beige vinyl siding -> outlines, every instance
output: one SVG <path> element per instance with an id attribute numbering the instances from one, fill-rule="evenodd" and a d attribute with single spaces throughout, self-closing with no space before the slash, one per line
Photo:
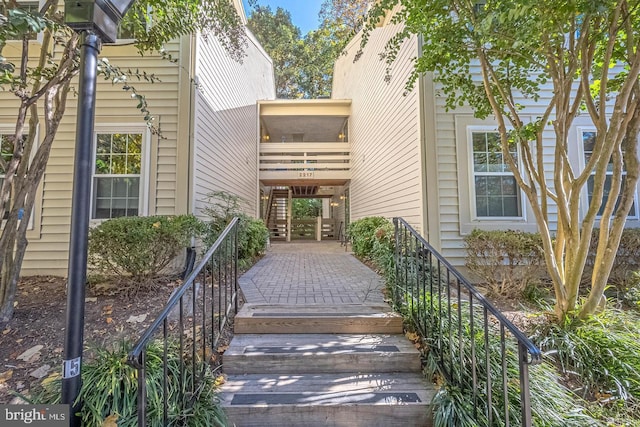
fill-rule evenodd
<path id="1" fill-rule="evenodd" d="M 65 115 L 57 132 L 34 211 L 34 229 L 28 232 L 29 244 L 23 265 L 22 275 L 49 274 L 65 276 L 67 272 L 68 253 L 75 143 L 77 96 L 69 94 Z M 178 71 L 181 66 L 152 55 L 140 57 L 133 46 L 104 46 L 100 57 L 107 57 L 111 63 L 125 69 L 132 68 L 156 75 L 161 81 L 153 84 L 133 79 L 128 82 L 146 96 L 151 113 L 156 117 L 156 125 L 162 130 L 162 139 L 155 135 L 146 140 L 150 143 L 148 167 L 149 187 L 146 214 L 174 214 L 187 208 L 176 208 L 176 156 L 178 133 Z M 96 129 L 104 129 L 108 126 L 115 131 L 124 126 L 132 126 L 146 133 L 144 120 L 129 92 L 125 92 L 119 84 L 114 85 L 99 76 L 97 84 L 96 114 L 95 121 Z M 2 92 L 0 96 L 0 124 L 15 126 L 15 115 L 17 104 L 10 93 Z M 165 47 L 177 57 L 179 47 L 177 41 Z M 44 130 L 44 123 L 40 123 L 39 135 L 41 140 Z"/>
<path id="2" fill-rule="evenodd" d="M 195 139 L 193 190 L 193 200 L 196 214 L 207 204 L 206 195 L 214 191 L 224 191 L 238 195 L 246 201 L 245 210 L 249 215 L 258 215 L 258 118 L 257 100 L 275 99 L 275 89 L 272 62 L 250 33 L 245 57 L 240 64 L 227 56 L 223 48 L 215 38 L 210 37 L 205 40 L 201 36 L 197 41 L 197 65 L 196 74 L 198 81 L 198 86 L 195 92 Z"/>
<path id="3" fill-rule="evenodd" d="M 423 197 L 420 126 L 418 88 L 403 96 L 405 83 L 413 64 L 412 60 L 417 54 L 417 38 L 412 38 L 404 43 L 392 68 L 390 82 L 385 82 L 385 63 L 378 58 L 387 40 L 399 30 L 399 26 L 385 26 L 374 31 L 360 59 L 354 63 L 354 56 L 359 49 L 360 35 L 347 46 L 347 54 L 340 57 L 336 63 L 332 97 L 338 99 L 352 99 L 352 111 L 349 124 L 349 140 L 351 144 L 352 176 L 350 184 L 351 221 L 368 216 L 403 217 L 420 230 L 423 223 Z"/>

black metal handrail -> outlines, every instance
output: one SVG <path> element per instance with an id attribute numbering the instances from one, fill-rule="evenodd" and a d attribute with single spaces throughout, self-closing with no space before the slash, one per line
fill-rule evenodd
<path id="1" fill-rule="evenodd" d="M 502 416 L 504 425 L 516 425 L 531 426 L 532 421 L 529 382 L 529 365 L 541 362 L 541 352 L 526 336 L 479 292 L 473 285 L 402 218 L 394 218 L 395 236 L 395 279 L 393 295 L 394 303 L 399 310 L 408 312 L 426 342 L 429 351 L 435 358 L 438 370 L 448 384 L 453 384 L 471 397 L 475 420 L 483 419 L 478 425 L 496 425 L 495 417 Z"/>
<path id="2" fill-rule="evenodd" d="M 162 402 L 161 415 L 162 425 L 171 425 L 169 411 L 170 399 L 173 412 L 184 412 L 197 396 L 198 385 L 208 373 L 207 362 L 211 359 L 232 310 L 237 314 L 238 308 L 238 218 L 234 218 L 227 226 L 180 288 L 175 291 L 162 311 L 142 335 L 128 355 L 128 363 L 136 369 L 138 382 L 137 401 L 138 426 L 145 427 L 148 421 L 147 394 L 147 350 L 150 345 L 159 343 L 162 347 L 162 356 L 163 382 L 160 388 Z M 171 386 L 171 390 L 185 390 L 185 395 L 177 397 L 170 390 L 169 380 L 178 383 Z M 178 359 L 176 369 L 174 364 L 169 367 L 170 352 L 174 352 Z M 186 408 L 175 408 L 176 401 Z"/>

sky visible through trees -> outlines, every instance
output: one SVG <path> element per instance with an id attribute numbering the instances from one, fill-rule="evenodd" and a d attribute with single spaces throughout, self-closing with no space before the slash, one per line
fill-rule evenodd
<path id="1" fill-rule="evenodd" d="M 274 65 L 277 97 L 287 99 L 329 97 L 331 93 L 333 66 L 336 59 L 342 52 L 346 44 L 360 27 L 370 0 L 323 0 L 317 14 L 318 28 L 304 34 L 293 22 L 291 12 L 281 7 L 272 8 L 269 4 L 276 3 L 257 0 L 246 0 L 249 28 L 273 60 Z"/>

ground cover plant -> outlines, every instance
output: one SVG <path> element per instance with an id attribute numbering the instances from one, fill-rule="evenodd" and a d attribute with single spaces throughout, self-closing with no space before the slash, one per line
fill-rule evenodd
<path id="1" fill-rule="evenodd" d="M 564 325 L 550 323 L 538 326 L 535 331 L 537 341 L 542 349 L 560 366 L 563 373 L 580 386 L 576 391 L 586 397 L 591 397 L 608 404 L 636 406 L 640 397 L 640 316 L 635 312 L 613 309 L 607 309 L 581 322 L 572 321 Z M 635 415 L 640 420 L 640 410 Z"/>
<path id="2" fill-rule="evenodd" d="M 112 424 L 122 427 L 137 427 L 137 397 L 138 383 L 136 370 L 126 363 L 130 345 L 122 341 L 115 349 L 100 348 L 94 349 L 95 357 L 83 366 L 83 384 L 80 394 L 83 404 L 80 414 L 83 425 L 90 426 L 101 426 L 106 420 Z M 191 363 L 186 363 L 177 344 L 173 343 L 167 347 L 167 365 L 168 417 L 169 425 L 200 426 L 226 426 L 226 418 L 217 398 L 218 378 L 207 364 L 197 363 L 195 372 Z M 163 426 L 163 384 L 164 380 L 163 357 L 164 350 L 163 343 L 159 341 L 151 344 L 147 350 L 147 369 L 146 374 L 148 426 Z M 55 375 L 48 378 L 29 400 L 36 404 L 57 403 L 60 398 L 60 375 Z M 194 380 L 195 375 L 199 376 L 199 385 L 193 393 L 190 386 Z"/>

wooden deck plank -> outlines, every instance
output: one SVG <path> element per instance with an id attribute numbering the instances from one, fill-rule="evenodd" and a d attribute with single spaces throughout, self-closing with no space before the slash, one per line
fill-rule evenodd
<path id="1" fill-rule="evenodd" d="M 265 372 L 275 373 L 326 372 L 397 372 L 420 371 L 420 355 L 411 342 L 401 335 L 374 335 L 288 334 L 237 335 L 223 356 L 224 371 L 230 374 Z"/>

